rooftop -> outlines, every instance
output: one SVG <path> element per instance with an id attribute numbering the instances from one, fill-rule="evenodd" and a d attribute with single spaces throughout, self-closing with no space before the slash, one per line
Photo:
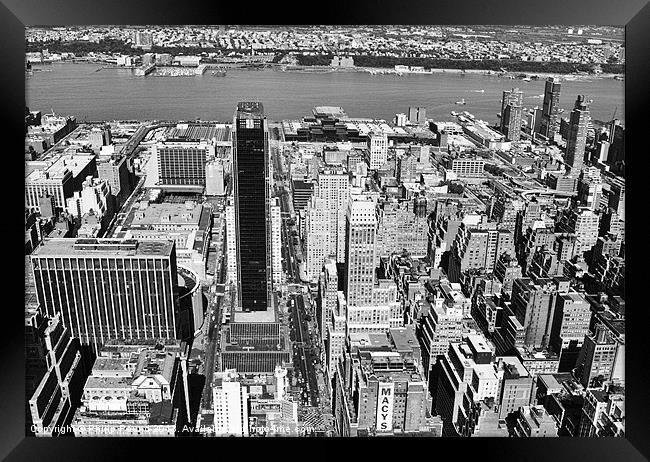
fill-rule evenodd
<path id="1" fill-rule="evenodd" d="M 156 256 L 165 257 L 170 256 L 174 245 L 174 241 L 168 240 L 146 240 L 140 241 L 132 239 L 111 239 L 107 238 L 95 239 L 77 239 L 55 238 L 46 238 L 43 245 L 34 250 L 32 255 L 37 256 L 58 256 L 62 257 L 79 256 L 93 256 L 118 257 L 141 256 Z"/>
<path id="2" fill-rule="evenodd" d="M 50 178 L 63 178 L 68 170 L 74 178 L 79 175 L 96 157 L 94 154 L 68 154 L 60 156 L 54 160 L 46 167 L 32 171 L 27 177 L 27 181 L 32 181 L 37 180 L 46 176 Z M 42 163 L 39 167 L 43 167 Z"/>
<path id="3" fill-rule="evenodd" d="M 237 106 L 237 118 L 264 118 L 264 110 L 262 102 L 239 102 Z"/>
<path id="4" fill-rule="evenodd" d="M 204 211 L 202 205 L 190 201 L 184 204 L 178 203 L 171 203 L 149 204 L 133 209 L 132 216 L 131 226 L 135 227 L 139 226 L 156 225 L 164 224 L 167 225 L 187 225 L 189 224 L 198 226 L 201 217 Z"/>

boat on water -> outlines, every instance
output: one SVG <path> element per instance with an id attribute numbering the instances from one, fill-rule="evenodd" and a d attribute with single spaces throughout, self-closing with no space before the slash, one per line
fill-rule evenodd
<path id="1" fill-rule="evenodd" d="M 481 90 L 475 90 L 473 91 L 479 93 L 483 93 L 486 91 L 483 89 L 479 89 Z"/>
<path id="2" fill-rule="evenodd" d="M 615 80 L 623 81 L 624 79 L 624 77 L 619 75 L 617 75 L 615 76 L 614 77 Z"/>
<path id="3" fill-rule="evenodd" d="M 455 104 L 460 105 L 466 105 L 466 102 L 464 98 L 461 98 L 461 100 L 455 102 Z"/>

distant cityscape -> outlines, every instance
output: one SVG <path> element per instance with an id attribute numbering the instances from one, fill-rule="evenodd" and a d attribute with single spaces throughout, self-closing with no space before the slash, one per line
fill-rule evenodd
<path id="1" fill-rule="evenodd" d="M 117 63 L 121 55 L 140 56 L 149 52 L 160 54 L 164 65 L 180 59 L 179 64 L 185 60 L 200 59 L 204 62 L 238 62 L 308 66 L 331 65 L 344 68 L 349 67 L 391 68 L 396 65 L 411 65 L 428 68 L 480 69 L 543 72 L 559 72 L 622 73 L 625 56 L 623 28 L 606 26 L 377 26 L 353 27 L 341 26 L 267 27 L 235 26 L 203 27 L 143 27 L 94 26 L 74 27 L 26 28 L 28 62 L 50 62 L 73 59 L 82 59 Z"/>
<path id="2" fill-rule="evenodd" d="M 357 118 L 327 101 L 292 119 L 277 120 L 260 99 L 237 102 L 231 120 L 79 120 L 79 114 L 56 114 L 53 107 L 25 109 L 25 238 L 26 434 L 37 437 L 76 436 L 234 436 L 625 437 L 625 123 L 613 113 L 610 120 L 594 122 L 589 108 L 600 95 L 572 94 L 572 107 L 560 107 L 565 73 L 621 75 L 625 49 L 622 28 L 602 26 L 458 26 L 164 27 L 88 26 L 27 29 L 26 75 L 51 62 L 88 62 L 127 68 L 137 77 L 227 72 L 228 65 L 264 64 L 356 69 L 366 57 L 502 61 L 503 87 L 495 124 L 474 116 L 460 97 L 446 118 L 428 116 L 426 105 L 406 106 L 389 121 L 370 114 Z M 526 105 L 517 78 L 538 86 L 540 106 Z M 434 68 L 400 62 L 386 68 L 393 73 L 435 73 Z M 512 61 L 572 65 L 566 69 L 515 70 Z"/>

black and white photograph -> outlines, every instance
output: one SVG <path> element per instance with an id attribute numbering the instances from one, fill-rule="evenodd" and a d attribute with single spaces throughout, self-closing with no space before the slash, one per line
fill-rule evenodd
<path id="1" fill-rule="evenodd" d="M 26 433 L 38 437 L 267 436 L 625 437 L 625 32 L 617 26 L 153 26 L 26 27 L 25 34 L 25 239 Z"/>
<path id="2" fill-rule="evenodd" d="M 633 178 L 646 169 L 647 72 L 650 6 L 636 0 L 616 6 L 553 0 L 527 8 L 468 1 L 466 6 L 435 2 L 428 6 L 385 4 L 312 4 L 300 19 L 288 15 L 296 5 L 269 4 L 255 13 L 253 4 L 205 7 L 205 18 L 192 2 L 133 5 L 118 1 L 80 7 L 75 0 L 46 4 L 8 0 L 2 3 L 4 43 L 4 107 L 19 117 L 10 130 L 24 147 L 24 161 L 7 145 L 5 179 L 24 178 L 24 253 L 14 244 L 18 236 L 5 238 L 7 270 L 24 275 L 24 320 L 13 299 L 5 304 L 20 319 L 6 322 L 6 366 L 1 409 L 7 431 L 0 452 L 8 460 L 137 460 L 170 456 L 179 446 L 185 458 L 253 457 L 254 445 L 265 457 L 328 458 L 371 457 L 363 447 L 376 446 L 380 456 L 470 460 L 648 460 L 648 380 L 644 289 L 646 193 Z M 631 226 L 626 227 L 626 167 L 633 180 Z M 633 289 L 626 360 L 626 290 Z M 277 10 L 266 25 L 255 24 L 266 10 Z M 5 293 L 23 283 L 6 279 Z"/>

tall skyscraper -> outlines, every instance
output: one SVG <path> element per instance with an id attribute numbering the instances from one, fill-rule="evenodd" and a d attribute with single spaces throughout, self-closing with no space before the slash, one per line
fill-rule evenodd
<path id="1" fill-rule="evenodd" d="M 46 239 L 44 245 L 35 250 L 31 258 L 38 301 L 46 314 L 51 317 L 60 314 L 65 327 L 84 344 L 100 345 L 111 339 L 141 340 L 170 339 L 181 338 L 189 332 L 183 327 L 178 306 L 178 283 L 175 242 L 164 240 L 149 241 L 102 239 L 62 239 Z"/>
<path id="2" fill-rule="evenodd" d="M 269 176 L 268 129 L 263 107 L 260 102 L 239 102 L 234 117 L 233 144 L 233 169 L 235 212 L 235 222 L 237 245 L 239 297 L 242 311 L 266 311 L 270 305 L 271 261 L 269 206 L 269 190 L 268 186 Z"/>
<path id="3" fill-rule="evenodd" d="M 505 107 L 502 113 L 501 122 L 501 131 L 509 141 L 519 141 L 521 134 L 522 116 L 523 112 L 522 105 L 511 100 Z M 504 91 L 504 102 L 506 97 Z"/>
<path id="4" fill-rule="evenodd" d="M 345 226 L 347 209 L 350 193 L 350 177 L 346 168 L 329 168 L 319 170 L 314 196 L 322 200 L 324 206 L 327 210 L 329 223 L 329 233 L 326 240 L 327 250 L 327 255 L 336 256 L 336 261 L 340 263 L 344 262 L 345 256 Z M 321 271 L 319 267 L 316 271 Z"/>
<path id="5" fill-rule="evenodd" d="M 523 107 L 523 91 L 519 90 L 519 88 L 512 88 L 511 90 L 507 90 L 503 91 L 501 112 L 502 116 L 506 107 L 511 104 L 516 106 Z"/>
<path id="6" fill-rule="evenodd" d="M 578 173 L 582 168 L 584 161 L 586 140 L 587 134 L 588 124 L 590 120 L 589 104 L 585 99 L 583 95 L 579 95 L 576 100 L 574 109 L 571 113 L 569 130 L 567 142 L 565 162 L 571 169 L 571 173 Z"/>
<path id="7" fill-rule="evenodd" d="M 560 124 L 560 110 L 559 105 L 561 85 L 559 79 L 550 76 L 545 83 L 545 88 L 540 129 L 540 134 L 550 139 L 554 138 L 555 134 L 559 132 Z"/>
<path id="8" fill-rule="evenodd" d="M 349 204 L 346 227 L 347 242 L 346 261 L 346 296 L 348 305 L 360 306 L 372 304 L 375 273 L 374 266 L 377 222 L 375 201 L 363 196 L 359 196 L 351 199 Z"/>
<path id="9" fill-rule="evenodd" d="M 330 210 L 327 208 L 325 200 L 313 196 L 307 211 L 306 226 L 307 230 L 306 239 L 306 270 L 308 279 L 312 281 L 317 279 L 322 269 L 326 257 L 330 256 L 330 252 L 329 239 L 332 233 L 330 231 Z"/>

